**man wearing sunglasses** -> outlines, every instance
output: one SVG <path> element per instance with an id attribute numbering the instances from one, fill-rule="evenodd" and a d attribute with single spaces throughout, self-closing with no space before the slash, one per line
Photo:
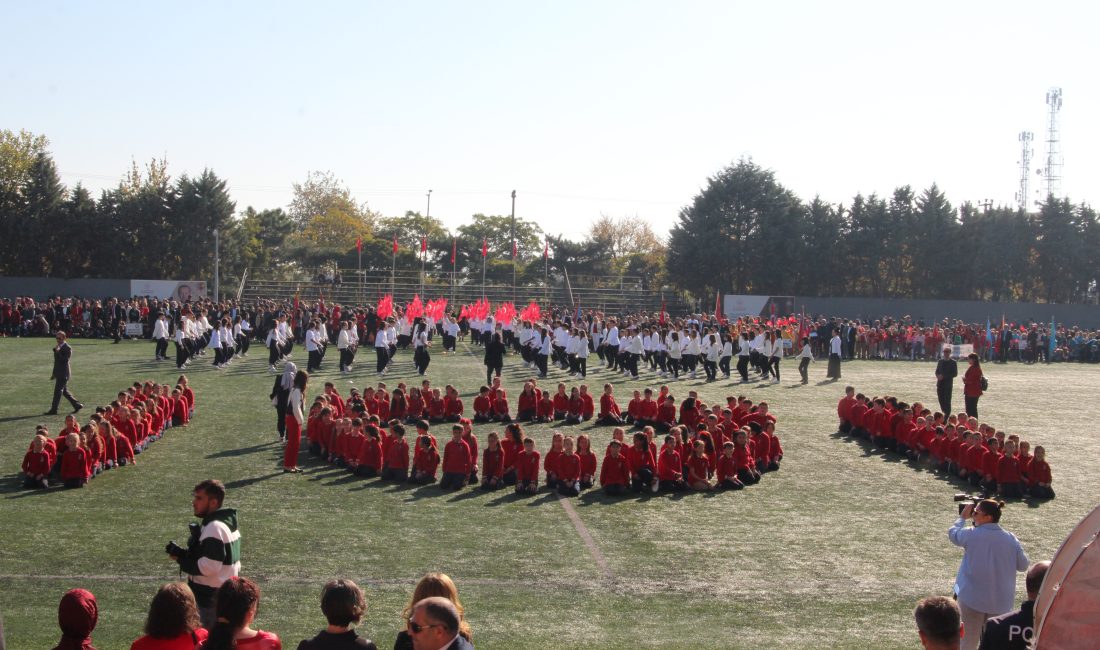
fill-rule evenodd
<path id="1" fill-rule="evenodd" d="M 415 650 L 473 650 L 474 645 L 459 635 L 460 615 L 454 604 L 445 597 L 430 597 L 417 602 L 407 622 L 407 630 L 412 639 Z"/>

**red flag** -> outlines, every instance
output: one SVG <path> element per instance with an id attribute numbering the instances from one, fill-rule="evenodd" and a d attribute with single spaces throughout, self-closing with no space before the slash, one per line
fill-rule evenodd
<path id="1" fill-rule="evenodd" d="M 487 257 L 487 239 L 483 239 L 483 241 L 482 254 L 483 258 Z"/>
<path id="2" fill-rule="evenodd" d="M 453 266 L 456 262 L 456 245 L 457 247 L 456 239 L 454 239 L 452 245 L 452 246 L 451 262 Z"/>
<path id="3" fill-rule="evenodd" d="M 517 246 L 516 240 L 513 240 L 513 244 L 512 257 L 514 260 L 517 256 L 518 251 Z"/>
<path id="4" fill-rule="evenodd" d="M 661 309 L 659 317 L 659 324 L 664 326 L 665 320 L 665 315 L 666 305 L 665 301 L 662 301 Z"/>
<path id="5" fill-rule="evenodd" d="M 721 311 L 720 302 L 721 296 L 720 292 L 716 292 L 716 301 L 714 314 L 719 323 L 724 325 L 727 321 Z"/>
<path id="6" fill-rule="evenodd" d="M 544 259 L 548 259 L 548 238 L 545 242 L 544 247 Z"/>
<path id="7" fill-rule="evenodd" d="M 423 253 L 427 251 L 427 242 L 426 237 L 422 237 L 421 248 L 421 252 Z"/>
<path id="8" fill-rule="evenodd" d="M 395 255 L 398 251 L 398 243 L 397 236 L 395 233 L 393 240 L 392 249 L 392 251 Z"/>
<path id="9" fill-rule="evenodd" d="M 357 251 L 361 253 L 362 249 L 362 241 L 361 236 L 358 236 L 357 239 L 356 243 L 356 247 Z"/>

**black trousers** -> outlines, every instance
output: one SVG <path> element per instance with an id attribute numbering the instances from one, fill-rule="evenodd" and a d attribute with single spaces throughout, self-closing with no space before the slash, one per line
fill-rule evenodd
<path id="1" fill-rule="evenodd" d="M 746 355 L 738 355 L 737 370 L 743 381 L 748 381 L 748 369 L 750 357 Z"/>
<path id="2" fill-rule="evenodd" d="M 486 384 L 492 385 L 491 384 L 494 373 L 496 377 L 500 377 L 501 375 L 502 366 L 498 364 L 492 365 L 486 364 Z"/>
<path id="3" fill-rule="evenodd" d="M 841 377 L 841 360 L 839 355 L 834 354 L 830 354 L 828 364 L 827 378 L 840 379 Z"/>
<path id="4" fill-rule="evenodd" d="M 606 347 L 605 354 L 608 360 L 608 367 L 612 369 L 616 369 L 618 359 L 619 345 L 607 345 Z"/>
<path id="5" fill-rule="evenodd" d="M 167 346 L 168 343 L 167 338 L 161 338 L 156 340 L 155 355 L 156 359 L 166 358 Z"/>
<path id="6" fill-rule="evenodd" d="M 719 363 L 719 367 L 722 372 L 724 376 L 728 377 L 730 374 L 730 365 L 732 357 L 721 357 Z"/>
<path id="7" fill-rule="evenodd" d="M 183 364 L 187 361 L 188 357 L 188 352 L 185 344 L 176 343 L 176 362 L 177 368 L 182 368 Z"/>
<path id="8" fill-rule="evenodd" d="M 320 369 L 321 359 L 321 354 L 320 350 L 308 351 L 307 371 L 312 372 L 316 369 Z"/>
<path id="9" fill-rule="evenodd" d="M 978 418 L 978 408 L 977 408 L 979 397 L 965 396 L 964 394 L 965 409 L 967 416 Z"/>
<path id="10" fill-rule="evenodd" d="M 376 372 L 382 373 L 385 369 L 389 359 L 389 350 L 385 347 L 375 347 L 376 353 Z"/>
<path id="11" fill-rule="evenodd" d="M 280 358 L 280 352 L 279 347 L 277 342 L 273 341 L 269 347 L 269 365 L 274 366 Z"/>
<path id="12" fill-rule="evenodd" d="M 937 381 L 936 387 L 939 405 L 941 410 L 946 416 L 951 414 L 952 397 L 953 387 L 953 382 L 949 380 L 945 381 Z"/>
<path id="13" fill-rule="evenodd" d="M 416 348 L 414 352 L 414 360 L 418 373 L 423 374 L 425 373 L 430 363 L 430 353 L 428 352 L 426 347 L 421 346 Z"/>
<path id="14" fill-rule="evenodd" d="M 536 364 L 542 376 L 546 376 L 548 369 L 548 355 L 538 354 L 536 358 Z"/>
<path id="15" fill-rule="evenodd" d="M 802 383 L 808 383 L 808 367 L 810 363 L 810 358 L 802 358 L 799 365 L 798 369 L 801 377 Z"/>
<path id="16" fill-rule="evenodd" d="M 69 377 L 61 378 L 59 377 L 55 379 L 55 386 L 51 410 L 56 412 L 59 405 L 61 397 L 64 396 L 70 403 L 74 409 L 81 404 L 71 393 L 68 389 L 67 385 Z"/>
<path id="17" fill-rule="evenodd" d="M 781 379 L 780 378 L 780 374 L 779 367 L 781 358 L 772 356 L 769 361 L 771 370 L 777 380 Z"/>

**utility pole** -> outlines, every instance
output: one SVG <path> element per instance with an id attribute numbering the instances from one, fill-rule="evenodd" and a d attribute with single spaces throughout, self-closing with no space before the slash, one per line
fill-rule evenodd
<path id="1" fill-rule="evenodd" d="M 220 302 L 220 235 L 219 231 L 216 227 L 214 231 L 215 245 L 215 258 L 214 283 L 215 303 Z"/>
<path id="2" fill-rule="evenodd" d="M 516 298 L 516 282 L 517 250 L 516 236 L 515 219 L 515 210 L 516 190 L 511 190 L 511 237 L 513 245 L 512 255 L 513 267 L 513 275 L 512 298 L 514 305 Z"/>
<path id="3" fill-rule="evenodd" d="M 421 252 L 422 262 L 420 289 L 420 293 L 423 299 L 424 294 L 425 276 L 425 269 L 427 250 L 426 251 L 427 233 L 427 229 L 430 223 L 425 223 L 425 229 L 423 235 L 424 238 Z M 430 201 L 432 190 L 428 189 L 427 195 L 426 222 L 430 222 Z"/>

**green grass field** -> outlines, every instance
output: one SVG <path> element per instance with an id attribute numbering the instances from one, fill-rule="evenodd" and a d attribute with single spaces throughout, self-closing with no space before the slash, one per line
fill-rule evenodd
<path id="1" fill-rule="evenodd" d="M 203 362 L 187 372 L 198 398 L 198 413 L 189 428 L 172 430 L 129 467 L 107 473 L 80 490 L 22 491 L 18 468 L 36 422 L 46 422 L 55 434 L 63 418 L 42 416 L 52 392 L 50 339 L 0 340 L 0 443 L 4 477 L 0 483 L 0 608 L 10 649 L 46 648 L 56 642 L 56 604 L 64 591 L 80 585 L 96 593 L 102 614 L 94 637 L 100 649 L 126 648 L 140 634 L 149 600 L 159 585 L 179 577 L 161 549 L 169 539 L 183 540 L 190 517 L 190 488 L 201 479 L 215 477 L 229 486 L 227 505 L 240 509 L 244 574 L 258 580 L 264 593 L 256 626 L 278 633 L 290 649 L 323 627 L 318 601 L 320 586 L 332 576 L 350 577 L 365 587 L 370 608 L 361 630 L 383 647 L 391 646 L 413 585 L 425 571 L 442 570 L 456 579 L 479 648 L 549 648 L 916 647 L 911 608 L 924 595 L 949 593 L 961 553 L 945 537 L 956 511 L 950 497 L 962 487 L 835 435 L 835 404 L 847 382 L 865 392 L 935 403 L 932 363 L 860 362 L 845 364 L 842 383 L 824 383 L 825 363 L 813 365 L 810 385 L 798 386 L 793 364 L 785 363 L 785 384 L 673 383 L 678 399 L 694 388 L 709 402 L 740 393 L 771 402 L 786 455 L 782 470 L 741 493 L 632 497 L 611 501 L 592 491 L 572 501 L 580 529 L 555 495 L 516 498 L 510 491 L 443 494 L 435 487 L 409 487 L 358 479 L 303 457 L 304 475 L 282 474 L 264 349 L 220 372 Z M 980 402 L 985 421 L 1047 447 L 1059 498 L 1048 503 L 1020 503 L 1007 509 L 1003 524 L 1019 536 L 1033 561 L 1050 558 L 1068 532 L 1100 499 L 1100 438 L 1096 433 L 1098 368 L 1065 364 L 1052 366 L 987 366 L 992 389 Z M 174 381 L 177 373 L 170 363 L 154 363 L 152 343 L 74 341 L 72 390 L 88 405 L 104 403 L 133 380 Z M 428 374 L 434 384 L 457 384 L 468 408 L 484 376 L 480 359 L 460 345 L 458 357 L 435 356 Z M 607 380 L 615 382 L 621 404 L 646 383 L 595 369 L 586 381 L 596 391 Z M 332 378 L 346 396 L 349 385 L 331 357 L 311 387 L 311 395 Z M 506 362 L 506 385 L 514 397 L 528 373 L 514 357 Z M 412 379 L 410 355 L 402 352 L 386 383 Z M 376 381 L 368 353 L 350 380 L 357 387 Z M 571 427 L 594 436 L 594 449 L 603 450 L 610 428 Z M 553 426 L 529 429 L 545 451 Z M 581 527 L 589 533 L 595 548 L 584 544 Z M 549 383 L 570 378 L 553 370 Z M 481 441 L 493 426 L 474 429 Z"/>

